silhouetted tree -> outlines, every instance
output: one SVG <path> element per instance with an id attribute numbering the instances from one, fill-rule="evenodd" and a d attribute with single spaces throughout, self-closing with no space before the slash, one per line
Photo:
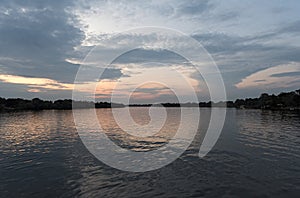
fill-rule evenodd
<path id="1" fill-rule="evenodd" d="M 176 107 L 210 107 L 214 106 L 225 107 L 247 108 L 262 109 L 296 109 L 300 110 L 300 89 L 291 92 L 281 93 L 278 95 L 270 95 L 266 93 L 261 94 L 259 98 L 254 98 L 238 99 L 234 102 L 231 101 L 214 103 L 210 101 L 209 102 L 191 103 L 163 103 L 159 105 L 155 105 L 153 106 Z M 120 104 L 105 102 L 96 102 L 98 103 L 83 101 L 73 101 L 69 99 L 52 101 L 44 101 L 38 98 L 36 98 L 29 100 L 18 98 L 9 98 L 11 99 L 0 98 L 0 111 L 21 110 L 33 110 L 56 109 L 72 109 L 74 103 L 74 108 L 107 108 L 124 107 L 124 105 Z M 142 105 L 129 105 L 132 106 L 151 106 L 151 104 L 144 104 Z"/>

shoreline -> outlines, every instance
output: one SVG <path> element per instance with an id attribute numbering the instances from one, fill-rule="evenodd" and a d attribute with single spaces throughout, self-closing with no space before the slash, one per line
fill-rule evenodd
<path id="1" fill-rule="evenodd" d="M 197 102 L 175 103 L 166 102 L 151 104 L 152 103 L 138 104 L 126 104 L 126 105 L 118 103 L 104 102 L 80 101 L 74 101 L 70 99 L 59 100 L 53 101 L 45 101 L 38 98 L 35 98 L 31 100 L 19 98 L 12 98 L 6 99 L 0 97 L 0 112 L 5 111 L 32 110 L 47 110 L 53 109 L 62 110 L 77 109 L 100 108 L 113 108 L 136 107 L 148 107 L 152 106 L 157 107 L 167 107 L 165 108 L 174 107 L 205 107 L 210 108 L 214 107 L 244 109 L 257 109 L 289 111 L 300 111 L 300 89 L 290 92 L 283 92 L 277 95 L 271 94 L 263 93 L 257 98 L 236 99 L 235 101 L 223 101 L 215 102 L 211 101 L 205 102 Z"/>
<path id="2" fill-rule="evenodd" d="M 127 108 L 125 107 L 134 108 L 138 108 L 153 107 L 150 105 L 125 105 L 122 107 L 101 107 L 95 108 L 91 107 L 87 108 L 74 108 L 66 109 L 68 108 L 54 109 L 2 109 L 0 110 L 0 114 L 3 113 L 22 112 L 32 112 L 49 111 L 53 110 L 58 111 L 65 111 L 85 109 L 103 109 L 122 108 Z M 227 107 L 215 106 L 209 107 L 205 107 L 187 106 L 153 106 L 157 108 L 163 108 L 161 107 L 168 108 L 197 108 L 201 109 L 201 108 L 205 109 L 218 108 L 223 108 L 241 110 L 259 110 L 263 111 L 286 112 L 295 112 L 300 113 L 300 108 L 275 108 L 271 109 L 255 108 L 247 108 Z"/>

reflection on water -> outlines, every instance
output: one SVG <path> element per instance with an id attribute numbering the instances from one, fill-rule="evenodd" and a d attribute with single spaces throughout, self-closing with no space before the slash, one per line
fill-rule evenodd
<path id="1" fill-rule="evenodd" d="M 210 109 L 201 109 L 201 117 L 199 133 L 192 144 L 182 156 L 171 164 L 158 170 L 144 173 L 131 173 L 119 171 L 109 167 L 97 160 L 89 153 L 81 142 L 75 128 L 71 111 L 51 111 L 6 113 L 0 114 L 0 187 L 1 197 L 142 197 L 175 197 L 226 196 L 251 197 L 256 196 L 297 197 L 300 192 L 300 115 L 288 113 L 254 110 L 241 110 L 229 109 L 222 134 L 217 144 L 211 152 L 203 159 L 197 158 L 202 136 L 200 132 L 204 132 L 209 119 Z M 175 108 L 169 108 L 168 113 L 167 123 L 159 133 L 149 139 L 132 137 L 121 132 L 113 121 L 111 111 L 107 109 L 97 109 L 97 114 L 102 125 L 111 139 L 126 148 L 138 151 L 147 151 L 164 145 L 174 134 L 178 126 L 180 112 Z M 133 108 L 131 112 L 136 122 L 140 124 L 146 124 L 150 121 L 145 108 Z"/>
<path id="2" fill-rule="evenodd" d="M 149 113 L 149 108 L 130 108 L 130 113 L 135 123 L 142 126 L 141 128 L 137 128 L 129 123 L 126 123 L 126 117 L 121 117 L 124 121 L 127 126 L 120 127 L 115 119 L 113 119 L 113 113 L 111 109 L 105 109 L 96 112 L 101 126 L 103 130 L 106 134 L 114 143 L 123 148 L 129 149 L 135 151 L 149 151 L 154 150 L 166 144 L 175 134 L 178 129 L 180 121 L 180 108 L 168 109 L 167 114 L 167 118 L 162 126 L 156 125 L 149 125 L 151 120 Z M 127 132 L 133 131 L 138 134 L 144 134 L 146 129 L 156 132 L 151 135 L 143 137 L 130 135 Z M 121 116 L 124 112 L 125 108 L 120 109 L 114 109 L 114 111 L 119 111 Z M 124 128 L 129 131 L 123 131 Z"/>

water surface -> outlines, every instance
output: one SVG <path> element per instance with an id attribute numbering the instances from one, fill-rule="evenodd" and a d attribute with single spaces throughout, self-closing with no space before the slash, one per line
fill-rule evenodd
<path id="1" fill-rule="evenodd" d="M 120 171 L 112 168 L 97 160 L 83 145 L 76 131 L 73 119 L 72 111 L 56 110 L 29 112 L 0 113 L 0 197 L 155 197 L 213 197 L 217 196 L 238 197 L 251 197 L 255 196 L 264 197 L 297 197 L 300 193 L 300 115 L 289 112 L 278 112 L 255 110 L 242 110 L 228 109 L 225 125 L 221 135 L 216 145 L 208 155 L 200 159 L 198 153 L 201 140 L 201 135 L 207 126 L 210 110 L 203 108 L 201 112 L 200 128 L 195 140 L 184 154 L 172 163 L 158 170 L 142 173 L 133 173 Z M 167 143 L 178 127 L 180 111 L 175 108 L 169 108 L 167 121 L 165 127 L 156 135 L 147 139 L 134 138 L 123 133 L 114 122 L 110 109 L 97 109 L 97 114 L 109 137 L 116 143 L 123 147 L 137 152 L 146 151 L 160 147 Z M 150 120 L 147 108 L 132 108 L 132 114 L 135 121 L 140 124 L 147 124 Z"/>

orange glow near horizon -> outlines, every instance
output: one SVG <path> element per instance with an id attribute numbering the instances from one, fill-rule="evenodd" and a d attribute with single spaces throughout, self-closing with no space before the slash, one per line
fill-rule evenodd
<path id="1" fill-rule="evenodd" d="M 31 88 L 32 92 L 34 89 L 37 93 L 37 90 L 35 88 L 40 88 L 58 90 L 72 90 L 74 86 L 73 84 L 63 83 L 59 83 L 58 81 L 46 78 L 28 77 L 19 76 L 11 75 L 6 75 L 0 74 L 0 81 L 6 82 L 7 83 L 20 84 L 27 85 L 30 87 L 35 87 L 32 89 Z"/>
<path id="2" fill-rule="evenodd" d="M 27 91 L 33 93 L 47 92 L 47 90 L 57 90 L 72 91 L 74 88 L 80 92 L 85 93 L 90 93 L 88 97 L 91 98 L 106 99 L 110 99 L 113 95 L 120 98 L 127 98 L 129 97 L 133 99 L 145 100 L 158 98 L 163 95 L 174 95 L 172 88 L 176 87 L 180 92 L 176 94 L 187 94 L 186 85 L 182 84 L 183 81 L 188 82 L 195 90 L 199 83 L 196 79 L 191 78 L 187 76 L 183 77 L 179 72 L 176 73 L 165 67 L 142 68 L 138 67 L 139 68 L 131 68 L 129 72 L 135 73 L 137 75 L 130 75 L 116 79 L 111 80 L 107 79 L 104 79 L 97 82 L 87 82 L 80 84 L 64 83 L 48 78 L 30 77 L 18 76 L 16 75 L 0 74 L 0 81 L 7 83 L 18 84 L 27 86 Z M 149 79 L 148 82 L 144 80 Z"/>

